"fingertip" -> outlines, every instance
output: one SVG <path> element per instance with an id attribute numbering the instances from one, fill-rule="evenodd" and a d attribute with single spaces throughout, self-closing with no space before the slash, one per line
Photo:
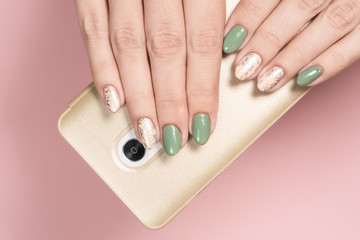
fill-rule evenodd
<path id="1" fill-rule="evenodd" d="M 178 153 L 178 152 L 181 148 L 183 145 L 183 137 L 178 127 L 172 124 L 167 124 L 169 125 L 164 126 L 162 134 L 163 134 L 162 139 L 163 137 L 163 147 L 167 155 L 172 156 L 173 156 Z"/>
<path id="2" fill-rule="evenodd" d="M 136 126 L 136 130 L 135 132 L 138 139 L 144 146 L 145 148 L 150 149 L 154 147 L 158 141 L 159 139 L 155 124 L 150 118 L 146 117 L 142 117 L 137 121 Z"/>
<path id="3" fill-rule="evenodd" d="M 211 134 L 211 121 L 209 115 L 206 113 L 198 113 L 193 116 L 192 123 L 190 127 L 191 130 L 191 134 L 196 143 L 200 145 L 204 145 L 208 140 Z"/>
<path id="4" fill-rule="evenodd" d="M 323 73 L 323 69 L 321 66 L 317 65 L 314 65 L 307 68 L 299 73 L 296 80 L 298 85 L 301 86 L 309 86 L 315 82 L 322 74 Z"/>
<path id="5" fill-rule="evenodd" d="M 247 36 L 247 31 L 244 26 L 239 25 L 235 25 L 225 36 L 223 42 L 223 52 L 227 54 L 230 54 L 238 50 L 243 43 Z"/>
<path id="6" fill-rule="evenodd" d="M 121 98 L 120 94 L 117 88 L 112 85 L 105 85 L 102 89 L 101 94 L 103 97 L 103 101 L 105 105 L 110 111 L 114 113 L 118 111 L 123 104 Z"/>

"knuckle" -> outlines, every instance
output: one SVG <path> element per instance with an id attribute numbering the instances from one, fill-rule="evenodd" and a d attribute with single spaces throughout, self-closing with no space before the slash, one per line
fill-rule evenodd
<path id="1" fill-rule="evenodd" d="M 120 52 L 125 51 L 131 51 L 135 49 L 141 49 L 143 46 L 143 42 L 140 37 L 136 30 L 130 27 L 123 27 L 117 29 L 113 31 L 111 39 L 114 46 L 116 50 Z"/>
<path id="2" fill-rule="evenodd" d="M 210 85 L 210 87 L 190 88 L 187 91 L 188 98 L 190 102 L 195 102 L 199 105 L 205 105 L 203 104 L 210 105 L 216 105 L 218 100 L 218 92 L 215 87 L 211 87 Z"/>
<path id="3" fill-rule="evenodd" d="M 213 53 L 218 51 L 221 50 L 221 44 L 222 40 L 219 34 L 219 31 L 214 27 L 208 27 L 201 29 L 196 32 L 190 37 L 189 42 L 190 49 L 192 52 L 199 53 Z"/>
<path id="4" fill-rule="evenodd" d="M 360 4 L 355 0 L 349 0 L 347 1 L 335 2 L 324 14 L 331 26 L 335 29 L 339 31 L 343 31 L 349 28 L 352 24 L 356 17 L 360 12 Z"/>
<path id="5" fill-rule="evenodd" d="M 147 91 L 139 89 L 140 90 L 130 89 L 125 89 L 125 90 L 126 101 L 129 106 L 132 106 L 136 108 L 138 106 L 142 105 L 142 102 L 151 100 L 153 97 L 153 95 L 151 91 Z M 126 94 L 127 92 L 131 92 L 131 94 Z M 141 99 L 141 101 L 138 100 Z M 126 91 L 127 90 L 129 91 Z"/>
<path id="6" fill-rule="evenodd" d="M 337 68 L 340 69 L 345 69 L 348 65 L 351 58 L 343 52 L 341 51 L 333 51 L 331 52 L 330 53 L 330 58 L 332 59 L 336 59 L 337 64 Z"/>
<path id="7" fill-rule="evenodd" d="M 266 10 L 267 9 L 263 7 L 263 2 L 258 0 L 252 0 L 248 1 L 244 1 L 243 6 L 242 8 L 237 7 L 236 10 L 239 14 L 245 9 L 250 13 L 251 11 L 252 15 L 259 16 L 264 16 L 268 14 Z"/>
<path id="8" fill-rule="evenodd" d="M 83 32 L 83 35 L 86 40 L 100 39 L 109 38 L 108 20 L 105 18 L 99 16 L 95 13 L 91 13 L 90 15 L 84 16 L 80 22 L 80 25 Z"/>
<path id="9" fill-rule="evenodd" d="M 267 28 L 263 30 L 262 35 L 264 40 L 270 44 L 270 45 L 275 47 L 279 49 L 283 47 L 284 44 L 283 43 L 280 38 L 276 33 L 277 32 L 271 29 Z"/>
<path id="10" fill-rule="evenodd" d="M 101 60 L 91 66 L 92 70 L 93 70 L 93 74 L 97 74 L 101 73 L 105 71 L 112 71 L 112 69 L 116 68 L 116 65 L 110 60 L 112 59 L 106 59 L 102 60 L 101 62 Z"/>
<path id="11" fill-rule="evenodd" d="M 174 55 L 179 53 L 185 50 L 184 42 L 183 38 L 179 32 L 172 27 L 170 26 L 163 26 L 151 32 L 148 42 L 148 47 L 150 51 L 151 54 L 156 57 L 164 57 Z"/>
<path id="12" fill-rule="evenodd" d="M 296 62 L 300 63 L 305 64 L 309 62 L 309 57 L 308 57 L 300 46 L 294 46 L 294 48 L 292 50 L 293 56 L 296 60 Z"/>
<path id="13" fill-rule="evenodd" d="M 324 6 L 327 1 L 328 0 L 301 0 L 299 1 L 300 7 L 300 9 L 302 9 L 306 11 L 311 13 L 315 13 L 319 12 L 320 9 Z"/>
<path id="14" fill-rule="evenodd" d="M 354 33 L 358 34 L 358 35 L 360 39 L 360 34 L 359 36 L 360 32 L 360 25 L 358 25 L 354 30 L 353 29 Z"/>
<path id="15" fill-rule="evenodd" d="M 165 111 L 174 111 L 181 116 L 183 116 L 187 115 L 187 107 L 183 100 L 178 99 L 174 98 L 160 98 L 156 100 L 156 105 L 157 109 Z"/>

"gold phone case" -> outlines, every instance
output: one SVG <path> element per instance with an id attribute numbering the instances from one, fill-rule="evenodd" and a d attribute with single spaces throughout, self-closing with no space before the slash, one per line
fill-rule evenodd
<path id="1" fill-rule="evenodd" d="M 198 146 L 192 139 L 181 149 L 177 155 L 169 158 L 162 148 L 149 162 L 139 168 L 129 168 L 115 164 L 114 159 L 118 158 L 117 151 L 117 144 L 122 137 L 131 130 L 131 123 L 125 105 L 115 114 L 109 112 L 99 98 L 92 83 L 69 103 L 69 107 L 58 120 L 58 128 L 62 135 L 141 221 L 146 226 L 153 229 L 160 228 L 168 222 L 193 198 L 202 190 L 265 131 L 302 97 L 306 94 L 309 88 L 300 88 L 292 81 L 276 92 L 271 94 L 265 94 L 257 91 L 255 81 L 240 82 L 236 80 L 232 73 L 232 63 L 235 56 L 234 54 L 223 59 L 222 64 L 220 82 L 220 100 L 217 124 L 216 130 L 204 146 Z M 237 1 L 227 1 L 228 7 L 228 14 L 235 6 Z"/>

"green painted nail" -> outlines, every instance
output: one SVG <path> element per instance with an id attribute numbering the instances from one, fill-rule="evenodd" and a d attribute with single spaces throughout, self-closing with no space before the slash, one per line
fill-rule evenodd
<path id="1" fill-rule="evenodd" d="M 297 80 L 298 85 L 303 86 L 305 86 L 311 83 L 315 80 L 321 75 L 323 71 L 321 67 L 319 66 L 313 66 L 305 70 L 298 75 Z"/>
<path id="2" fill-rule="evenodd" d="M 241 45 L 245 39 L 247 35 L 247 32 L 245 28 L 241 26 L 236 26 L 231 29 L 231 30 L 225 37 L 223 43 L 223 51 L 226 53 L 232 53 L 236 51 Z"/>
<path id="3" fill-rule="evenodd" d="M 198 145 L 203 145 L 208 141 L 210 134 L 210 120 L 208 115 L 203 113 L 198 113 L 200 114 L 195 115 L 193 121 L 192 129 L 193 137 L 196 143 L 200 144 Z"/>
<path id="4" fill-rule="evenodd" d="M 163 128 L 163 146 L 166 153 L 170 156 L 174 156 L 179 150 L 181 146 L 181 135 L 179 129 L 174 125 L 168 125 Z"/>

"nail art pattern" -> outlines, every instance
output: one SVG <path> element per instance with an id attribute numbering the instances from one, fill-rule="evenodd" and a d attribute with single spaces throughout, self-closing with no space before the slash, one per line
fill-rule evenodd
<path id="1" fill-rule="evenodd" d="M 243 58 L 241 60 L 237 66 L 235 70 L 235 77 L 242 81 L 250 79 L 256 72 L 260 66 L 262 62 L 262 60 L 260 56 L 256 53 L 249 53 Z"/>
<path id="2" fill-rule="evenodd" d="M 120 100 L 119 95 L 116 89 L 112 86 L 105 86 L 103 91 L 104 93 L 105 102 L 108 109 L 114 113 L 120 108 Z"/>
<path id="3" fill-rule="evenodd" d="M 157 142 L 157 140 L 156 129 L 152 121 L 148 118 L 141 118 L 138 122 L 138 128 L 140 137 L 143 144 L 147 149 L 152 149 Z"/>
<path id="4" fill-rule="evenodd" d="M 284 76 L 284 71 L 282 68 L 278 67 L 273 67 L 268 71 L 259 79 L 257 87 L 258 86 L 259 91 L 269 91 L 275 87 L 281 80 Z"/>

